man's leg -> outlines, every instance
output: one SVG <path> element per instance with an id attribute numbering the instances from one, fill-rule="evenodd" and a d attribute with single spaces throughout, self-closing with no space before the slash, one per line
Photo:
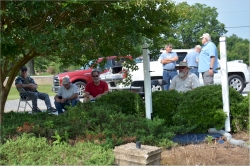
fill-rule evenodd
<path id="1" fill-rule="evenodd" d="M 209 75 L 209 71 L 206 71 L 203 73 L 202 74 L 204 85 L 212 85 L 214 83 L 213 78 L 214 80 L 214 75 L 212 76 Z"/>
<path id="2" fill-rule="evenodd" d="M 52 107 L 51 104 L 50 99 L 48 95 L 49 94 L 37 92 L 38 96 L 39 99 L 44 100 L 48 110 L 49 109 Z"/>
<path id="3" fill-rule="evenodd" d="M 63 113 L 62 109 L 64 109 L 65 103 L 61 103 L 54 101 L 55 106 L 57 111 L 58 111 L 58 115 Z"/>
<path id="4" fill-rule="evenodd" d="M 196 75 L 199 79 L 199 77 L 198 69 L 197 68 L 193 68 L 189 70 L 191 71 L 189 72 L 196 74 Z"/>
<path id="5" fill-rule="evenodd" d="M 72 100 L 71 101 L 71 105 L 72 107 L 76 106 L 79 101 L 80 100 L 74 99 Z"/>
<path id="6" fill-rule="evenodd" d="M 168 84 L 164 85 L 164 90 L 168 90 L 170 85 L 170 76 L 168 71 L 164 70 L 163 73 L 163 79 L 167 81 L 167 83 Z"/>
<path id="7" fill-rule="evenodd" d="M 27 93 L 28 97 L 32 100 L 32 104 L 33 110 L 38 110 L 37 103 L 38 96 L 37 92 L 33 92 L 27 91 Z"/>
<path id="8" fill-rule="evenodd" d="M 170 80 L 172 80 L 177 74 L 178 76 L 177 70 L 173 71 L 171 71 L 170 74 Z M 170 82 L 170 81 L 169 80 L 169 82 Z M 169 85 L 170 85 L 170 84 L 169 83 Z"/>

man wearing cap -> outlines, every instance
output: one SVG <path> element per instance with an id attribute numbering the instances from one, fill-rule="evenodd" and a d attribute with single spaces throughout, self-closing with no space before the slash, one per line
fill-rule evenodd
<path id="1" fill-rule="evenodd" d="M 37 106 L 37 99 L 39 99 L 44 100 L 47 107 L 47 111 L 50 112 L 54 112 L 57 110 L 51 106 L 50 98 L 49 98 L 48 94 L 39 92 L 37 90 L 38 86 L 33 79 L 29 76 L 28 76 L 27 72 L 27 68 L 26 66 L 22 66 L 20 70 L 20 76 L 16 78 L 15 83 L 16 87 L 19 88 L 23 88 L 27 93 L 28 94 L 20 93 L 21 97 L 26 97 L 27 94 L 29 98 L 32 99 L 32 112 L 34 113 L 41 112 Z"/>
<path id="2" fill-rule="evenodd" d="M 218 54 L 217 49 L 215 45 L 211 40 L 211 36 L 207 33 L 206 33 L 201 36 L 203 46 L 200 53 L 199 58 L 198 72 L 202 73 L 202 74 L 204 85 L 209 85 L 214 83 L 214 73 L 217 73 L 218 61 Z"/>
<path id="3" fill-rule="evenodd" d="M 175 69 L 179 70 L 179 74 L 175 76 L 171 82 L 170 88 L 168 89 L 173 90 L 175 90 L 179 92 L 185 92 L 189 90 L 191 90 L 201 85 L 200 84 L 198 77 L 193 73 L 189 72 L 189 70 L 187 62 L 183 62 L 183 61 L 178 65 L 176 65 Z"/>
<path id="4" fill-rule="evenodd" d="M 87 84 L 85 88 L 84 98 L 84 102 L 91 101 L 89 100 L 94 100 L 101 97 L 102 96 L 108 93 L 109 89 L 108 88 L 108 84 L 104 81 L 100 80 L 99 75 L 100 74 L 99 71 L 97 71 L 93 70 L 91 74 L 92 76 L 93 81 L 92 81 L 88 83 Z"/>
<path id="5" fill-rule="evenodd" d="M 176 68 L 175 70 L 176 61 L 178 60 L 178 56 L 177 56 L 176 52 L 172 52 L 172 44 L 167 44 L 165 47 L 166 51 L 161 54 L 159 58 L 160 63 L 162 63 L 163 69 L 163 79 L 167 81 L 167 83 L 168 84 L 164 85 L 164 90 L 168 90 L 170 85 L 170 80 L 171 80 L 178 74 Z"/>
<path id="6" fill-rule="evenodd" d="M 183 62 L 187 62 L 189 68 L 191 73 L 197 74 L 196 75 L 199 79 L 198 64 L 199 54 L 201 50 L 201 46 L 200 45 L 196 45 L 193 51 L 189 52 L 184 59 Z"/>
<path id="7" fill-rule="evenodd" d="M 69 77 L 64 77 L 62 80 L 62 82 L 63 86 L 60 86 L 58 90 L 57 94 L 54 98 L 55 100 L 54 104 L 55 103 L 56 110 L 58 111 L 58 115 L 63 113 L 62 109 L 65 109 L 65 106 L 71 106 L 73 107 L 78 103 L 79 99 L 78 94 L 78 90 L 76 85 L 71 83 Z"/>

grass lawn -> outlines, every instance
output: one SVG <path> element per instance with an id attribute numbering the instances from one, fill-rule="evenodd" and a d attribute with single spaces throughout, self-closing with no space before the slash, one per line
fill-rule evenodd
<path id="1" fill-rule="evenodd" d="M 38 87 L 38 91 L 44 93 L 46 93 L 50 96 L 55 96 L 56 92 L 55 94 L 51 89 L 52 89 L 52 85 L 39 85 Z M 19 99 L 19 97 L 20 97 L 18 92 L 16 88 L 17 87 L 11 87 L 10 91 L 8 95 L 7 100 L 12 100 Z"/>

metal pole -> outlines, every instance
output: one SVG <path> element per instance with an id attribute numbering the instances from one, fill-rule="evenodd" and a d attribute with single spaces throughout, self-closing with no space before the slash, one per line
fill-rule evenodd
<path id="1" fill-rule="evenodd" d="M 143 46 L 143 65 L 144 77 L 144 81 L 145 97 L 145 101 L 146 113 L 146 117 L 147 119 L 151 119 L 152 109 L 152 97 L 151 84 L 150 71 L 149 73 L 150 69 L 150 62 L 148 54 L 148 46 L 149 45 L 145 44 Z"/>
<path id="2" fill-rule="evenodd" d="M 220 62 L 221 70 L 220 68 L 221 76 L 222 91 L 223 105 L 223 109 L 226 114 L 227 114 L 227 118 L 225 122 L 225 131 L 229 132 L 231 131 L 230 122 L 230 116 L 229 101 L 229 97 L 228 80 L 227 62 L 226 45 L 226 37 L 223 36 L 219 38 L 220 44 Z"/>

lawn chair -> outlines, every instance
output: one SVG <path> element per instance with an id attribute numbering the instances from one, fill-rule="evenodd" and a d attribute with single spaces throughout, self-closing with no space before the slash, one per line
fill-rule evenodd
<path id="1" fill-rule="evenodd" d="M 25 112 L 27 104 L 28 104 L 31 109 L 33 109 L 33 108 L 28 101 L 31 101 L 32 99 L 28 97 L 27 93 L 24 88 L 17 88 L 18 92 L 19 92 L 20 96 L 18 107 L 17 112 L 19 111 L 19 108 L 24 108 L 24 112 Z M 24 106 L 20 106 L 22 105 L 21 102 L 24 102 Z"/>

